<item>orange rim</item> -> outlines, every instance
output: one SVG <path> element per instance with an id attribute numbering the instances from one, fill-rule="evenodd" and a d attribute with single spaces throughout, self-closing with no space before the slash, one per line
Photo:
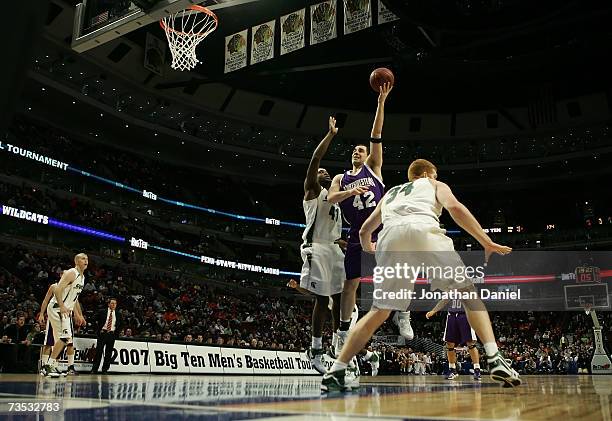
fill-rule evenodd
<path id="1" fill-rule="evenodd" d="M 166 31 L 170 31 L 180 35 L 187 36 L 205 36 L 216 29 L 218 25 L 218 19 L 216 15 L 212 11 L 205 7 L 198 5 L 191 5 L 187 10 L 193 10 L 202 13 L 204 13 L 213 18 L 215 22 L 215 27 L 205 32 L 201 32 L 192 34 L 188 34 L 181 31 L 178 31 L 173 28 L 166 25 L 163 19 L 160 20 L 160 27 Z"/>

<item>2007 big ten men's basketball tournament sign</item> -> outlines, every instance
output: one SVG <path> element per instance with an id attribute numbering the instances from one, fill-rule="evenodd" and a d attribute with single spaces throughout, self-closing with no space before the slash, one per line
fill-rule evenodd
<path id="1" fill-rule="evenodd" d="M 305 47 L 305 8 L 280 17 L 280 23 L 281 33 L 280 40 L 280 55 L 283 55 Z"/>
<path id="2" fill-rule="evenodd" d="M 243 31 L 227 36 L 225 40 L 225 73 L 227 73 L 246 67 L 247 63 L 247 39 L 248 29 L 243 30 Z"/>
<path id="3" fill-rule="evenodd" d="M 250 63 L 255 64 L 267 60 L 274 58 L 275 21 L 275 19 L 263 24 L 252 27 L 251 32 L 252 36 L 251 43 L 251 54 Z"/>
<path id="4" fill-rule="evenodd" d="M 313 5 L 310 6 L 311 16 L 311 24 L 310 45 L 314 45 L 320 43 L 336 38 L 336 21 L 337 7 L 336 0 L 330 0 Z"/>
<path id="5" fill-rule="evenodd" d="M 344 0 L 344 35 L 349 34 L 371 27 L 372 23 L 371 0 Z"/>

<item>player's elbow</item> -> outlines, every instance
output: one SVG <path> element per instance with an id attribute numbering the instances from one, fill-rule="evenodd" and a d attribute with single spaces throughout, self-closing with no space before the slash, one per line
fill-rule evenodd
<path id="1" fill-rule="evenodd" d="M 340 195 L 337 193 L 330 193 L 329 195 L 328 193 L 327 201 L 331 203 L 338 203 L 342 200 L 340 200 Z"/>
<path id="2" fill-rule="evenodd" d="M 451 216 L 455 215 L 459 215 L 463 213 L 465 209 L 465 207 L 462 203 L 457 200 L 454 200 L 449 203 L 446 204 L 445 207 Z"/>

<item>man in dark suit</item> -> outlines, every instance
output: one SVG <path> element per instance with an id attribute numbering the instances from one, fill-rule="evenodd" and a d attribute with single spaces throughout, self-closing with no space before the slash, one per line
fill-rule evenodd
<path id="1" fill-rule="evenodd" d="M 108 305 L 107 309 L 100 311 L 97 316 L 97 328 L 98 336 L 96 346 L 96 354 L 91 372 L 97 375 L 103 352 L 105 355 L 102 371 L 103 374 L 107 373 L 110 366 L 111 357 L 114 346 L 115 340 L 121 330 L 121 319 L 116 310 L 117 302 L 115 298 L 108 299 Z"/>

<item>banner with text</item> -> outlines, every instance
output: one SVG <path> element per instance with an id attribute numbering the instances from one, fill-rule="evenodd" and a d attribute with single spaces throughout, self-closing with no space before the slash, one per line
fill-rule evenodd
<path id="1" fill-rule="evenodd" d="M 232 35 L 226 36 L 225 41 L 225 73 L 227 73 L 246 67 L 247 63 L 247 29 Z"/>
<path id="2" fill-rule="evenodd" d="M 371 0 L 344 0 L 344 35 L 349 34 L 371 27 L 372 21 Z"/>
<path id="3" fill-rule="evenodd" d="M 330 0 L 310 6 L 311 26 L 310 41 L 310 45 L 313 45 L 327 41 L 331 39 L 336 38 L 337 34 L 336 25 L 336 21 L 337 7 L 336 0 Z"/>
<path id="4" fill-rule="evenodd" d="M 175 344 L 116 340 L 112 352 L 109 372 L 130 373 L 202 374 L 241 374 L 250 375 L 271 374 L 280 375 L 303 374 L 318 374 L 312 367 L 308 356 L 304 353 L 286 351 L 256 350 L 237 348 L 224 348 L 202 345 Z M 79 371 L 90 371 L 96 354 L 96 338 L 81 338 L 77 337 L 74 342 L 75 346 L 75 368 Z M 60 359 L 60 368 L 66 369 L 66 356 L 62 355 Z M 331 366 L 333 362 L 330 358 L 327 365 Z"/>
<path id="5" fill-rule="evenodd" d="M 252 27 L 251 32 L 252 37 L 251 42 L 251 54 L 250 63 L 254 64 L 274 58 L 275 19 L 266 23 Z"/>
<path id="6" fill-rule="evenodd" d="M 382 24 L 394 21 L 399 20 L 398 16 L 394 14 L 391 10 L 386 7 L 382 0 L 378 0 L 378 17 L 377 21 L 379 25 Z"/>
<path id="7" fill-rule="evenodd" d="M 283 55 L 305 47 L 305 9 L 302 9 L 295 12 L 280 17 L 280 28 L 281 32 L 280 39 L 280 55 Z"/>

